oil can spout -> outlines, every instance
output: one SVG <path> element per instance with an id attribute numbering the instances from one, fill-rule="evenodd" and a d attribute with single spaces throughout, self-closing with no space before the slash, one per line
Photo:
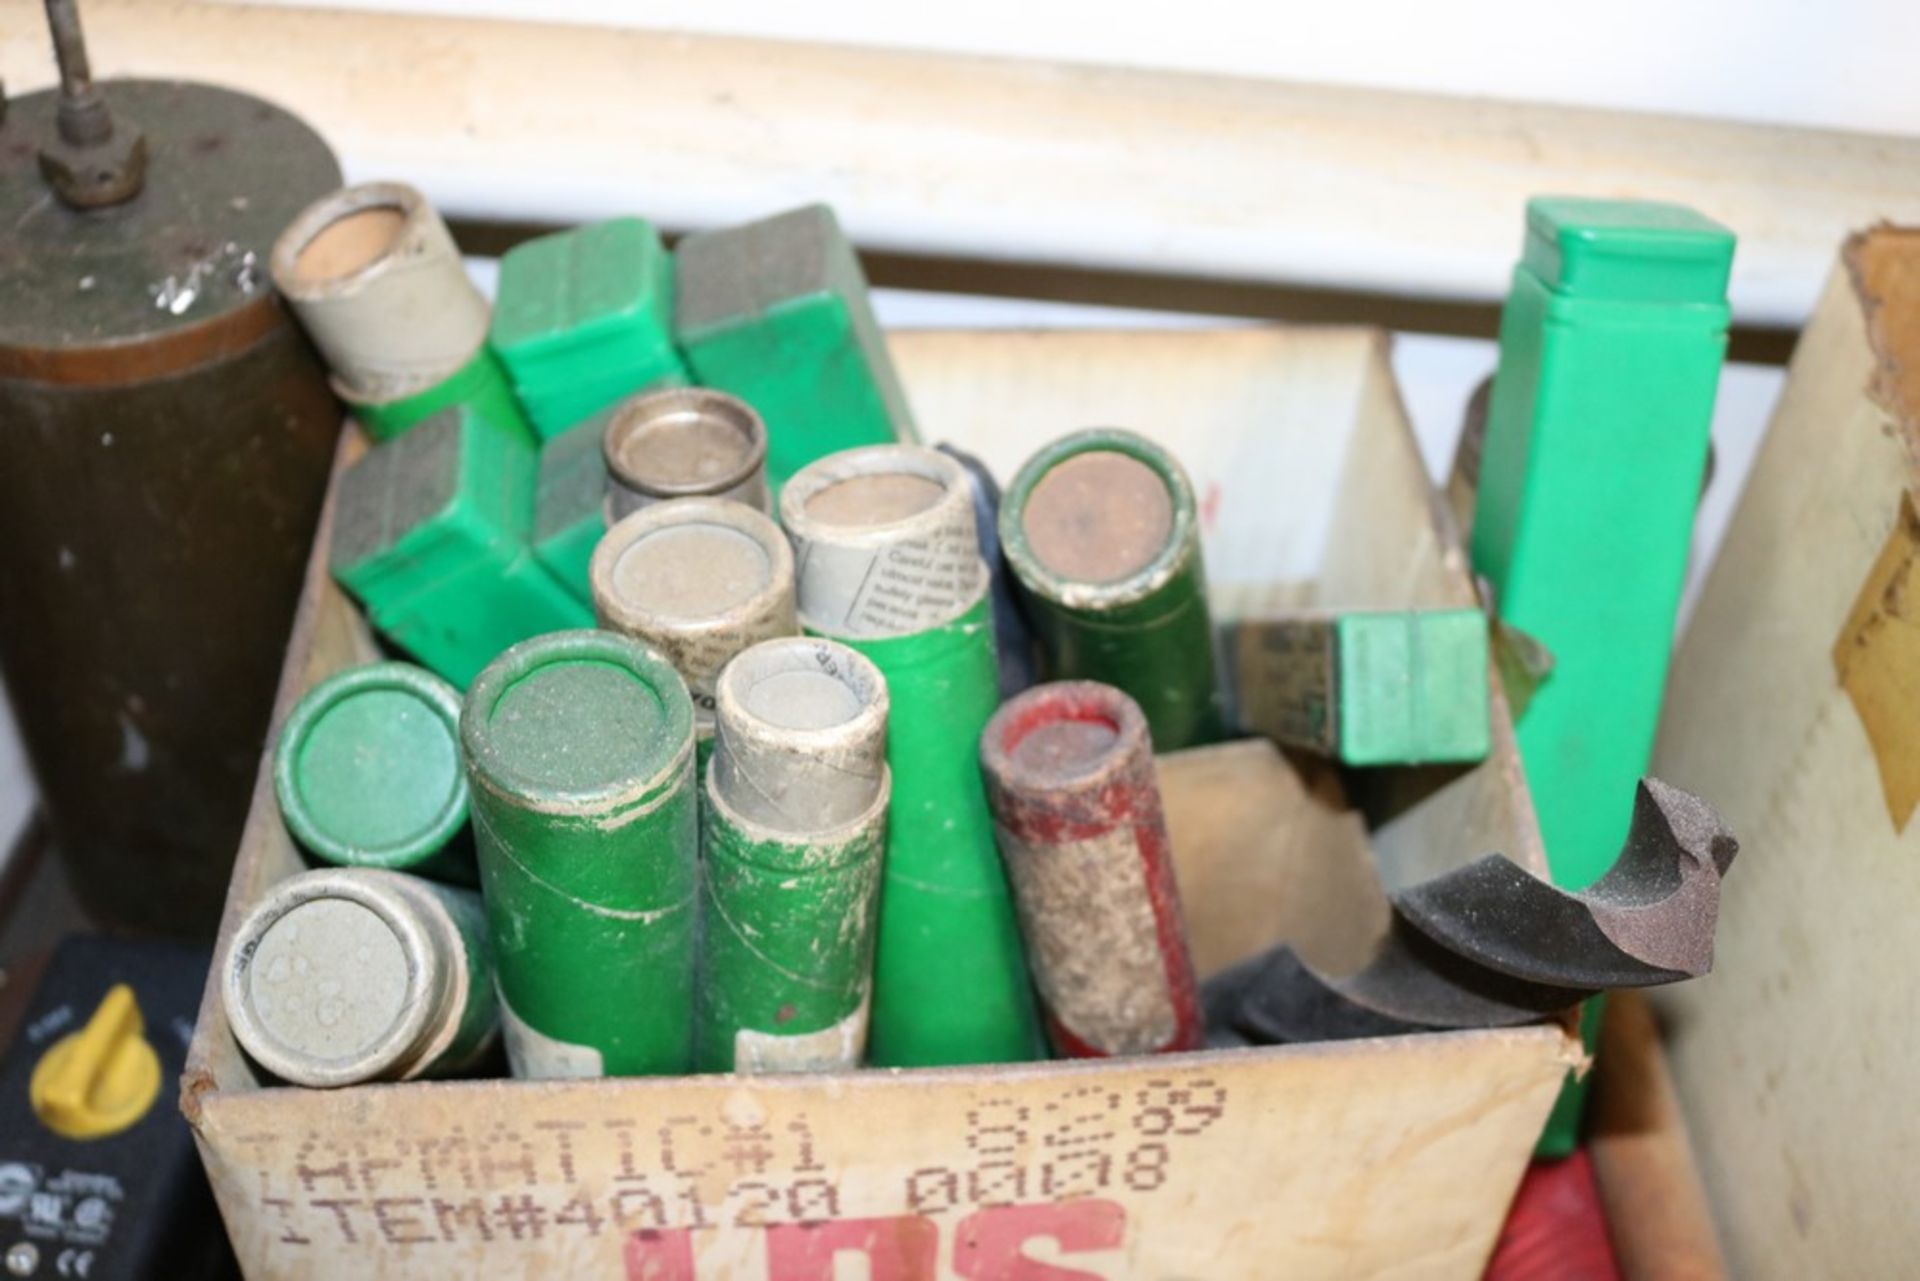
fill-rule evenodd
<path id="1" fill-rule="evenodd" d="M 74 208 L 93 208 L 122 203 L 138 195 L 144 183 L 147 152 L 144 134 L 128 120 L 116 122 L 93 78 L 75 0 L 46 0 L 46 10 L 60 76 L 60 99 L 57 110 L 55 136 L 45 139 L 38 154 L 41 174 L 63 202 Z"/>

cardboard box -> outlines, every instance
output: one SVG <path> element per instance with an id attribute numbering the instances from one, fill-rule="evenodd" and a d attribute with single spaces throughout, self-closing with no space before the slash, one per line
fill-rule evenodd
<path id="1" fill-rule="evenodd" d="M 1762 1281 L 1910 1275 L 1920 1243 L 1920 1216 L 1913 1213 L 1913 1154 L 1920 1145 L 1920 1115 L 1909 1102 L 1920 1038 L 1913 973 L 1920 958 L 1920 824 L 1913 821 L 1920 798 L 1920 607 L 1920 228 L 1881 224 L 1847 239 L 1797 345 L 1762 445 L 1675 658 L 1653 764 L 1659 776 L 1711 798 L 1741 839 L 1740 862 L 1724 893 L 1714 974 L 1660 994 L 1656 1005 L 1668 1016 L 1673 1073 L 1726 1247 L 1728 1274 Z"/>
<path id="2" fill-rule="evenodd" d="M 1031 1276 L 1134 1278 L 1478 1277 L 1576 1044 L 1559 1025 L 1112 1061 L 801 1077 L 404 1084 L 321 1091 L 263 1087 L 227 1033 L 217 988 L 208 989 L 182 1093 L 239 1257 L 251 1277 L 571 1276 L 832 1281 L 836 1255 L 864 1251 L 872 1281 Z M 950 439 L 978 453 L 1004 478 L 1045 439 L 1090 424 L 1129 425 L 1174 449 L 1196 482 L 1218 619 L 1280 606 L 1404 608 L 1472 603 L 1464 557 L 1430 487 L 1387 367 L 1385 338 L 1368 330 L 1240 330 L 1205 333 L 913 333 L 894 336 L 895 353 L 928 441 Z M 1205 974 L 1289 934 L 1353 952 L 1370 924 L 1315 909 L 1330 842 L 1366 841 L 1391 886 L 1496 850 L 1541 868 L 1537 828 L 1496 688 L 1492 756 L 1474 769 L 1396 771 L 1369 792 L 1367 813 L 1333 809 L 1264 743 L 1230 744 L 1163 757 L 1162 776 L 1197 962 Z M 367 628 L 315 558 L 287 660 L 274 726 L 311 682 L 377 654 Z M 300 868 L 263 768 L 234 875 L 222 938 L 270 883 Z"/>

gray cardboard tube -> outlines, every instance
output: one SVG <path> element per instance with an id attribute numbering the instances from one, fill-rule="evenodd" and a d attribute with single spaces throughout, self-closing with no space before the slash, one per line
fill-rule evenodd
<path id="1" fill-rule="evenodd" d="M 796 595 L 801 622 L 811 631 L 851 638 L 909 635 L 948 623 L 976 604 L 987 586 L 987 569 L 979 551 L 971 485 L 959 463 L 932 448 L 907 445 L 880 445 L 844 451 L 813 462 L 790 479 L 781 494 L 781 521 L 794 544 L 798 563 Z"/>
<path id="2" fill-rule="evenodd" d="M 589 577 L 596 616 L 605 628 L 646 641 L 671 662 L 689 685 L 698 734 L 710 737 L 714 721 L 715 680 L 732 657 L 759 641 L 799 632 L 794 603 L 794 562 L 788 540 L 767 516 L 740 503 L 717 498 L 681 498 L 644 507 L 615 523 L 601 539 L 590 562 Z"/>
<path id="3" fill-rule="evenodd" d="M 269 257 L 272 278 L 325 358 L 341 388 L 354 401 L 377 402 L 402 398 L 443 381 L 470 361 L 486 339 L 491 313 L 489 303 L 468 278 L 461 255 L 442 219 L 419 191 L 403 183 L 379 182 L 343 188 L 307 206 L 281 234 Z"/>
<path id="4" fill-rule="evenodd" d="M 847 647 L 823 638 L 797 637 L 763 642 L 739 654 L 722 672 L 716 689 L 716 742 L 712 768 L 714 789 L 738 816 L 783 835 L 811 835 L 839 829 L 866 814 L 885 787 L 889 695 L 884 678 L 871 661 Z"/>

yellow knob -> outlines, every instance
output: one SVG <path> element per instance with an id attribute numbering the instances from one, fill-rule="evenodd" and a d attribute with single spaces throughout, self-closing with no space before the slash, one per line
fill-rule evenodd
<path id="1" fill-rule="evenodd" d="M 139 1121 L 150 1109 L 159 1091 L 161 1074 L 157 1054 L 144 1037 L 144 1022 L 131 987 L 121 983 L 110 989 L 84 1028 L 59 1040 L 47 1049 L 33 1069 L 29 1087 L 31 1105 L 42 1122 L 52 1131 L 71 1139 L 96 1139 L 116 1134 Z"/>

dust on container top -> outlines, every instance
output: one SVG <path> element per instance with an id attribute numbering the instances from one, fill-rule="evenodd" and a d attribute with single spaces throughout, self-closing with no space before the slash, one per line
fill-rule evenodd
<path id="1" fill-rule="evenodd" d="M 446 681 L 412 664 L 386 661 L 341 671 L 310 689 L 287 718 L 276 747 L 272 774 L 283 819 L 299 844 L 316 858 L 337 865 L 390 868 L 471 885 L 476 879 L 470 847 L 464 840 L 468 817 L 468 788 L 458 746 L 459 693 Z"/>
<path id="2" fill-rule="evenodd" d="M 549 1077 L 679 1073 L 691 1066 L 697 828 L 693 710 L 685 682 L 667 661 L 641 642 L 605 631 L 562 631 L 515 644 L 482 672 L 469 691 L 461 719 L 481 875 L 495 948 L 509 1058 L 516 1076 Z"/>
<path id="3" fill-rule="evenodd" d="M 644 640 L 661 651 L 688 682 L 703 748 L 714 732 L 715 680 L 734 655 L 763 639 L 796 634 L 792 552 L 785 536 L 768 517 L 738 502 L 709 498 L 684 498 L 645 507 L 619 521 L 600 540 L 588 569 L 595 609 L 603 627 Z"/>
<path id="4" fill-rule="evenodd" d="M 765 469 L 768 441 L 764 422 L 748 403 L 726 393 L 702 388 L 671 388 L 630 397 L 614 407 L 604 427 L 603 447 L 608 479 L 606 514 L 609 524 L 647 505 L 682 497 L 705 496 L 732 499 L 764 513 L 772 507 Z"/>
<path id="5" fill-rule="evenodd" d="M 1193 488 L 1183 468 L 1166 450 L 1137 433 L 1098 428 L 1062 437 L 1030 458 L 1013 480 L 1000 512 L 1001 544 L 1026 596 L 1048 679 L 1100 680 L 1134 697 L 1146 715 L 1156 751 L 1169 751 L 1218 739 L 1224 728 Z"/>
<path id="6" fill-rule="evenodd" d="M 498 1026 L 478 897 L 396 872 L 366 868 L 325 868 L 299 874 L 275 884 L 240 922 L 221 961 L 223 1004 L 231 1031 L 253 1060 L 283 1080 L 305 1086 L 332 1087 L 446 1074 L 471 1066 L 490 1050 Z"/>

